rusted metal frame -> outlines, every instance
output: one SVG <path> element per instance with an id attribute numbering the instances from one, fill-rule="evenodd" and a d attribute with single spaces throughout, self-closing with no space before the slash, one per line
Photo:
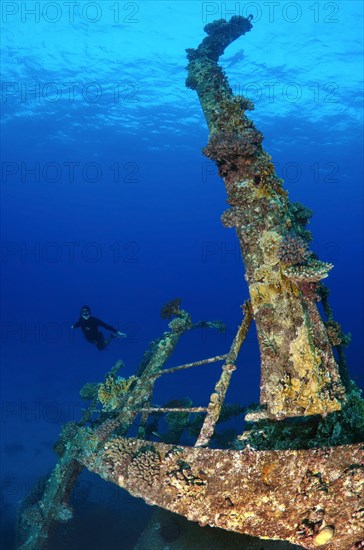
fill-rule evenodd
<path id="1" fill-rule="evenodd" d="M 222 355 L 186 364 L 158 372 L 150 376 L 150 396 L 149 405 L 150 405 L 154 389 L 154 385 L 157 379 L 163 374 L 168 374 L 189 368 L 219 361 L 227 358 L 228 354 Z M 140 424 L 138 430 L 138 438 L 144 438 L 145 431 L 150 413 L 154 412 L 207 412 L 207 407 L 198 407 L 193 410 L 191 409 L 176 409 L 158 408 L 147 406 L 140 410 L 142 414 Z"/>
<path id="2" fill-rule="evenodd" d="M 218 381 L 215 386 L 215 391 L 211 395 L 207 413 L 197 441 L 194 447 L 200 447 L 207 446 L 212 436 L 217 422 L 221 413 L 222 408 L 230 382 L 232 373 L 236 368 L 235 362 L 242 344 L 246 336 L 253 318 L 253 315 L 250 302 L 248 300 L 244 305 L 245 316 L 238 330 L 226 359 L 222 368 L 222 373 Z"/>
<path id="3" fill-rule="evenodd" d="M 153 378 L 157 378 L 161 376 L 161 375 L 168 374 L 193 367 L 224 360 L 228 357 L 228 354 L 223 354 L 225 355 L 220 355 L 210 358 L 194 362 L 171 368 L 163 370 L 153 375 Z"/>
<path id="4" fill-rule="evenodd" d="M 168 407 L 151 407 L 149 408 L 143 408 L 140 412 L 149 414 L 156 413 L 183 412 L 194 413 L 207 412 L 208 408 L 206 407 L 196 407 L 186 408 L 180 407 L 176 408 Z"/>
<path id="5" fill-rule="evenodd" d="M 183 309 L 178 316 L 184 324 L 183 330 L 178 332 L 171 331 L 170 333 L 164 333 L 164 346 L 160 340 L 158 350 L 154 354 L 145 368 L 134 390 L 128 400 L 124 409 L 119 415 L 120 421 L 120 432 L 125 434 L 137 415 L 138 415 L 140 410 L 136 403 L 140 400 L 141 407 L 146 408 L 151 404 L 155 381 L 161 371 L 163 365 L 171 355 L 181 335 L 188 330 L 207 326 L 213 328 L 221 328 L 222 324 L 217 322 L 210 322 L 202 321 L 192 324 L 190 316 Z M 148 413 L 145 413 L 142 417 L 138 433 L 142 439 L 148 420 Z"/>

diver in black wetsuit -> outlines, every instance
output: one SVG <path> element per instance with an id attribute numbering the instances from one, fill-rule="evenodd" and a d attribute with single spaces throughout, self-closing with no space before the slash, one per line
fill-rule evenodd
<path id="1" fill-rule="evenodd" d="M 71 328 L 78 328 L 80 326 L 86 339 L 91 343 L 96 344 L 97 349 L 101 351 L 110 343 L 113 338 L 118 337 L 126 337 L 127 335 L 119 331 L 110 325 L 95 317 L 91 316 L 91 310 L 89 306 L 83 306 L 80 311 L 80 317 L 78 321 L 73 324 Z M 98 330 L 98 327 L 102 327 L 111 332 L 109 338 L 105 339 L 104 335 Z"/>

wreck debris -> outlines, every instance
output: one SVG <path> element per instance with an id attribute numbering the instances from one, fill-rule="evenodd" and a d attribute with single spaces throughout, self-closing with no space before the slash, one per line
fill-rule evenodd
<path id="1" fill-rule="evenodd" d="M 90 469 L 107 480 L 118 484 L 134 496 L 143 498 L 146 502 L 182 515 L 202 525 L 208 525 L 264 538 L 287 540 L 309 550 L 325 544 L 332 538 L 334 550 L 346 550 L 363 536 L 364 520 L 359 511 L 363 509 L 363 453 L 362 444 L 317 449 L 277 451 L 238 451 L 177 446 L 155 443 L 147 445 L 145 441 L 115 437 L 109 440 L 103 451 L 92 462 Z"/>
<path id="2" fill-rule="evenodd" d="M 40 550 L 49 548 L 49 536 L 55 523 L 61 521 L 69 521 L 72 517 L 72 511 L 68 503 L 74 484 L 84 467 L 91 467 L 94 454 L 103 449 L 108 438 L 116 431 L 120 435 L 126 434 L 136 417 L 144 407 L 148 408 L 155 380 L 162 371 L 163 366 L 172 354 L 178 341 L 184 332 L 197 328 L 211 327 L 221 331 L 224 324 L 220 321 L 212 322 L 202 321 L 193 323 L 189 314 L 179 307 L 174 309 L 176 317 L 170 324 L 170 330 L 165 332 L 151 347 L 145 354 L 139 376 L 134 376 L 126 380 L 115 377 L 118 370 L 123 364 L 121 360 L 116 363 L 102 384 L 86 384 L 81 391 L 82 395 L 91 401 L 89 408 L 85 410 L 80 423 L 71 422 L 63 426 L 60 440 L 55 447 L 59 455 L 59 461 L 34 501 L 25 503 L 18 520 L 17 533 L 17 549 L 22 550 Z M 180 326 L 178 331 L 174 330 L 173 323 L 178 318 Z M 211 362 L 203 360 L 198 364 Z M 102 404 L 102 410 L 98 407 Z"/>

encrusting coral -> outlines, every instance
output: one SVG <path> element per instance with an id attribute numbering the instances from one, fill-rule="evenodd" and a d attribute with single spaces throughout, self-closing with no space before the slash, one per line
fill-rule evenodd
<path id="1" fill-rule="evenodd" d="M 243 303 L 244 318 L 227 353 L 171 368 L 163 368 L 183 334 L 191 329 L 210 327 L 221 331 L 225 328 L 220 321 L 193 323 L 190 315 L 180 308 L 181 299 L 171 300 L 161 311 L 163 319 L 175 316 L 164 333 L 152 343 L 135 375 L 126 379 L 116 376 L 122 362 L 115 365 L 102 384 L 86 384 L 82 390 L 82 396 L 92 402 L 79 421 L 67 423 L 56 446 L 59 460 L 46 483 L 40 484 L 35 495 L 27 500 L 19 518 L 18 533 L 18 550 L 44 550 L 49 542 L 49 533 L 55 522 L 68 521 L 73 513 L 68 504 L 74 483 L 84 467 L 151 504 L 160 506 L 199 523 L 267 539 L 286 540 L 309 550 L 324 545 L 336 550 L 357 550 L 364 547 L 364 504 L 362 499 L 364 480 L 364 402 L 358 389 L 348 376 L 343 348 L 348 342 L 328 303 L 328 289 L 321 283 L 332 267 L 308 251 L 309 233 L 305 227 L 312 212 L 299 204 L 290 202 L 268 154 L 262 149 L 262 136 L 244 114 L 254 106 L 248 99 L 233 96 L 224 72 L 217 64 L 219 57 L 231 42 L 251 29 L 251 18 L 233 16 L 229 22 L 218 20 L 206 26 L 207 35 L 197 49 L 188 49 L 189 72 L 186 84 L 197 91 L 211 134 L 205 153 L 216 162 L 225 181 L 230 208 L 222 217 L 226 226 L 235 227 L 240 240 L 251 300 Z M 218 435 L 215 430 L 218 420 L 241 412 L 240 407 L 223 408 L 233 371 L 237 370 L 237 356 L 254 317 L 261 353 L 261 403 L 245 416 L 247 430 L 234 441 L 235 449 L 208 448 L 210 443 L 231 445 L 232 434 Z M 159 376 L 223 360 L 220 376 L 211 393 L 208 406 L 192 407 L 189 400 L 172 402 L 164 408 L 151 405 L 154 385 Z M 198 436 L 194 447 L 180 445 L 179 439 L 184 431 Z M 163 435 L 156 433 L 159 418 L 165 413 L 169 430 Z M 138 438 L 129 436 L 140 413 Z M 327 319 L 323 322 L 316 303 L 320 299 Z"/>

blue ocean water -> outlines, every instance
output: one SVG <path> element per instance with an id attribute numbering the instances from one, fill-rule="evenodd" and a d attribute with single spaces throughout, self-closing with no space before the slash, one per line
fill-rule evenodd
<path id="1" fill-rule="evenodd" d="M 185 87 L 186 48 L 198 46 L 206 23 L 233 15 L 253 15 L 253 29 L 227 49 L 221 61 L 235 93 L 246 95 L 256 103 L 251 116 L 265 137 L 263 146 L 270 153 L 292 201 L 299 201 L 315 211 L 310 226 L 314 236 L 313 248 L 323 260 L 335 264 L 328 280 L 335 317 L 353 337 L 346 354 L 352 379 L 364 388 L 363 347 L 363 257 L 362 2 L 346 0 L 326 3 L 305 1 L 292 2 L 108 1 L 2 2 L 2 141 L 1 230 L 2 235 L 1 370 L 1 471 L 4 548 L 9 548 L 16 507 L 38 477 L 47 473 L 57 461 L 52 448 L 63 422 L 79 419 L 84 405 L 78 393 L 84 383 L 101 381 L 119 357 L 126 363 L 122 376 L 133 375 L 148 345 L 168 328 L 159 313 L 164 303 L 178 296 L 194 321 L 222 319 L 228 328 L 224 336 L 209 330 L 184 335 L 168 367 L 227 352 L 241 318 L 241 305 L 248 296 L 236 233 L 223 227 L 219 219 L 226 206 L 226 192 L 213 164 L 201 154 L 209 134 L 196 94 Z M 125 547 L 130 549 L 149 512 L 126 495 L 107 491 L 102 483 L 86 477 L 78 500 L 91 503 L 87 513 L 101 519 L 109 508 L 123 505 Z M 218 364 L 166 377 L 156 388 L 155 403 L 188 396 L 198 405 L 205 405 L 219 373 Z M 247 405 L 259 399 L 259 356 L 253 328 L 243 348 L 227 399 Z M 114 341 L 101 353 L 70 328 L 83 304 L 90 305 L 94 314 L 129 335 L 126 340 Z M 74 539 L 75 548 L 99 548 L 96 537 L 94 543 Z M 140 517 L 132 528 L 129 520 Z"/>

